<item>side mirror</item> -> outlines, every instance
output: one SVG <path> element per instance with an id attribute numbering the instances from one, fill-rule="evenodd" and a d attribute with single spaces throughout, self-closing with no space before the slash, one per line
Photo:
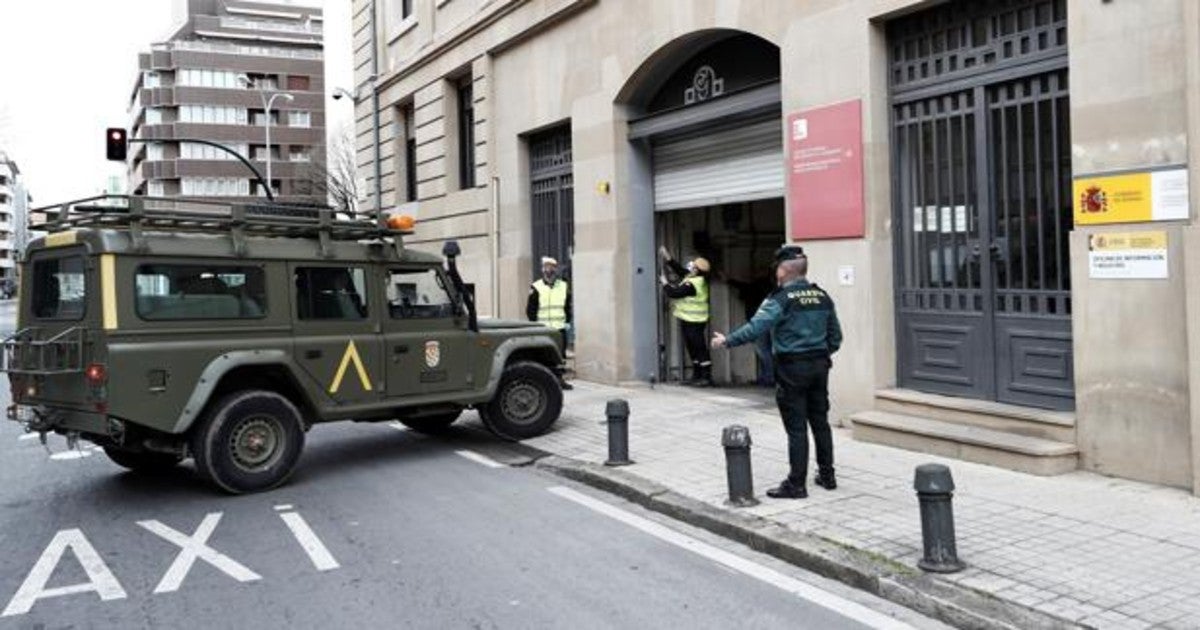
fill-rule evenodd
<path id="1" fill-rule="evenodd" d="M 468 313 L 468 328 L 473 331 L 478 332 L 477 317 L 473 295 L 473 290 L 468 291 L 467 286 L 463 281 L 456 264 L 456 257 L 461 254 L 461 248 L 456 240 L 445 241 L 442 252 L 447 259 L 447 273 L 454 285 L 455 289 L 466 308 Z"/>

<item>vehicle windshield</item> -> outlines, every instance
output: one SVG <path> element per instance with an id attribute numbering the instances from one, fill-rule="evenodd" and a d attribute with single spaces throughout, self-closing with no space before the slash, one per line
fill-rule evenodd
<path id="1" fill-rule="evenodd" d="M 61 258 L 45 259 L 34 261 L 32 267 L 32 313 L 35 318 L 51 320 L 78 320 L 83 318 L 86 305 L 86 287 L 85 264 L 82 255 Z"/>

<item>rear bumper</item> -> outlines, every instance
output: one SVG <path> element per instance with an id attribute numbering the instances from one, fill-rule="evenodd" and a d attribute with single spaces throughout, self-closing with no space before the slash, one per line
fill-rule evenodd
<path id="1" fill-rule="evenodd" d="M 109 437 L 109 423 L 106 414 L 61 408 L 53 408 L 42 405 L 33 405 L 11 404 L 6 411 L 8 419 L 23 425 L 28 431 L 66 433 L 77 433 L 100 437 Z"/>

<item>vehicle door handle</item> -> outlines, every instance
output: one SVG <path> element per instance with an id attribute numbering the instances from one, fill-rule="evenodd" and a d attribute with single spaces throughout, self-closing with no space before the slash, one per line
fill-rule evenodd
<path id="1" fill-rule="evenodd" d="M 305 358 L 310 360 L 315 359 L 320 359 L 323 355 L 323 351 L 316 349 L 305 350 Z"/>
<path id="2" fill-rule="evenodd" d="M 407 345 L 398 345 L 394 347 L 394 354 L 405 354 L 408 352 L 409 348 Z"/>

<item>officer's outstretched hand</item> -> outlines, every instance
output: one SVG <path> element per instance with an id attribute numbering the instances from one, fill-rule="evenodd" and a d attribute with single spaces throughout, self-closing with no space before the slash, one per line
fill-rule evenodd
<path id="1" fill-rule="evenodd" d="M 723 334 L 718 332 L 714 332 L 711 342 L 711 347 L 714 349 L 724 348 L 726 343 L 726 338 Z"/>

